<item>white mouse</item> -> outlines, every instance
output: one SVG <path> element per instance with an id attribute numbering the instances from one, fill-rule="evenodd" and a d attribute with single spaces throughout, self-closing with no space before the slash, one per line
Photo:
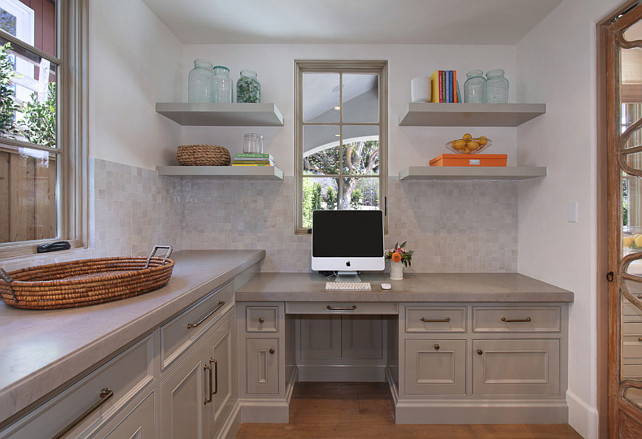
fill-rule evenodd
<path id="1" fill-rule="evenodd" d="M 390 290 L 391 288 L 391 284 L 389 283 L 381 283 L 381 288 L 384 290 Z"/>

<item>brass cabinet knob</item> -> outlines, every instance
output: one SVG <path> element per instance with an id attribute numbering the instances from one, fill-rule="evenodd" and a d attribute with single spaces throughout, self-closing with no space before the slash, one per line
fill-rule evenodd
<path id="1" fill-rule="evenodd" d="M 260 317 L 258 320 L 259 323 L 262 324 L 266 321 L 265 320 L 263 317 Z"/>
<path id="2" fill-rule="evenodd" d="M 435 350 L 439 350 L 440 349 L 440 345 L 439 344 L 435 344 L 434 347 Z"/>
<path id="3" fill-rule="evenodd" d="M 478 355 L 482 355 L 483 354 L 483 350 L 481 349 L 477 349 L 477 353 Z"/>
<path id="4" fill-rule="evenodd" d="M 272 356 L 275 352 L 274 348 L 270 348 L 269 351 L 269 352 Z"/>

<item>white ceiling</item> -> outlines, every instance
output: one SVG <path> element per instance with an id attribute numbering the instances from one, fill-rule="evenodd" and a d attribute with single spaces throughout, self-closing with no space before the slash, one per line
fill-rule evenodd
<path id="1" fill-rule="evenodd" d="M 182 43 L 191 44 L 323 43 L 388 44 L 440 44 L 515 45 L 563 0 L 143 0 L 146 5 L 163 21 Z"/>

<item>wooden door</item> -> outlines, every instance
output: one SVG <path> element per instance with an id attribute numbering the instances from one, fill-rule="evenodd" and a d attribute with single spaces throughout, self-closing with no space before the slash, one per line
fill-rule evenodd
<path id="1" fill-rule="evenodd" d="M 607 167 L 608 249 L 609 279 L 608 300 L 608 421 L 609 438 L 614 439 L 642 438 L 642 367 L 639 366 L 642 346 L 642 324 L 639 319 L 642 314 L 642 6 L 634 6 L 629 10 L 618 13 L 610 23 L 602 26 L 603 43 L 606 50 L 606 133 L 608 149 Z"/>

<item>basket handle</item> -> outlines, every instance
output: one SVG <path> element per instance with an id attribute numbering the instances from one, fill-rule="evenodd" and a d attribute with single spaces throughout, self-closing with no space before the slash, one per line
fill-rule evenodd
<path id="1" fill-rule="evenodd" d="M 13 279 L 4 269 L 0 268 L 0 279 L 6 282 L 12 295 L 15 302 L 18 302 L 15 293 L 11 284 L 14 280 Z"/>
<path id="2" fill-rule="evenodd" d="M 164 265 L 166 261 L 170 256 L 173 250 L 172 246 L 168 245 L 155 245 L 147 260 L 146 264 L 144 268 L 148 268 L 152 257 L 155 255 L 158 249 L 167 249 L 167 251 L 165 256 L 162 262 L 162 265 Z"/>

